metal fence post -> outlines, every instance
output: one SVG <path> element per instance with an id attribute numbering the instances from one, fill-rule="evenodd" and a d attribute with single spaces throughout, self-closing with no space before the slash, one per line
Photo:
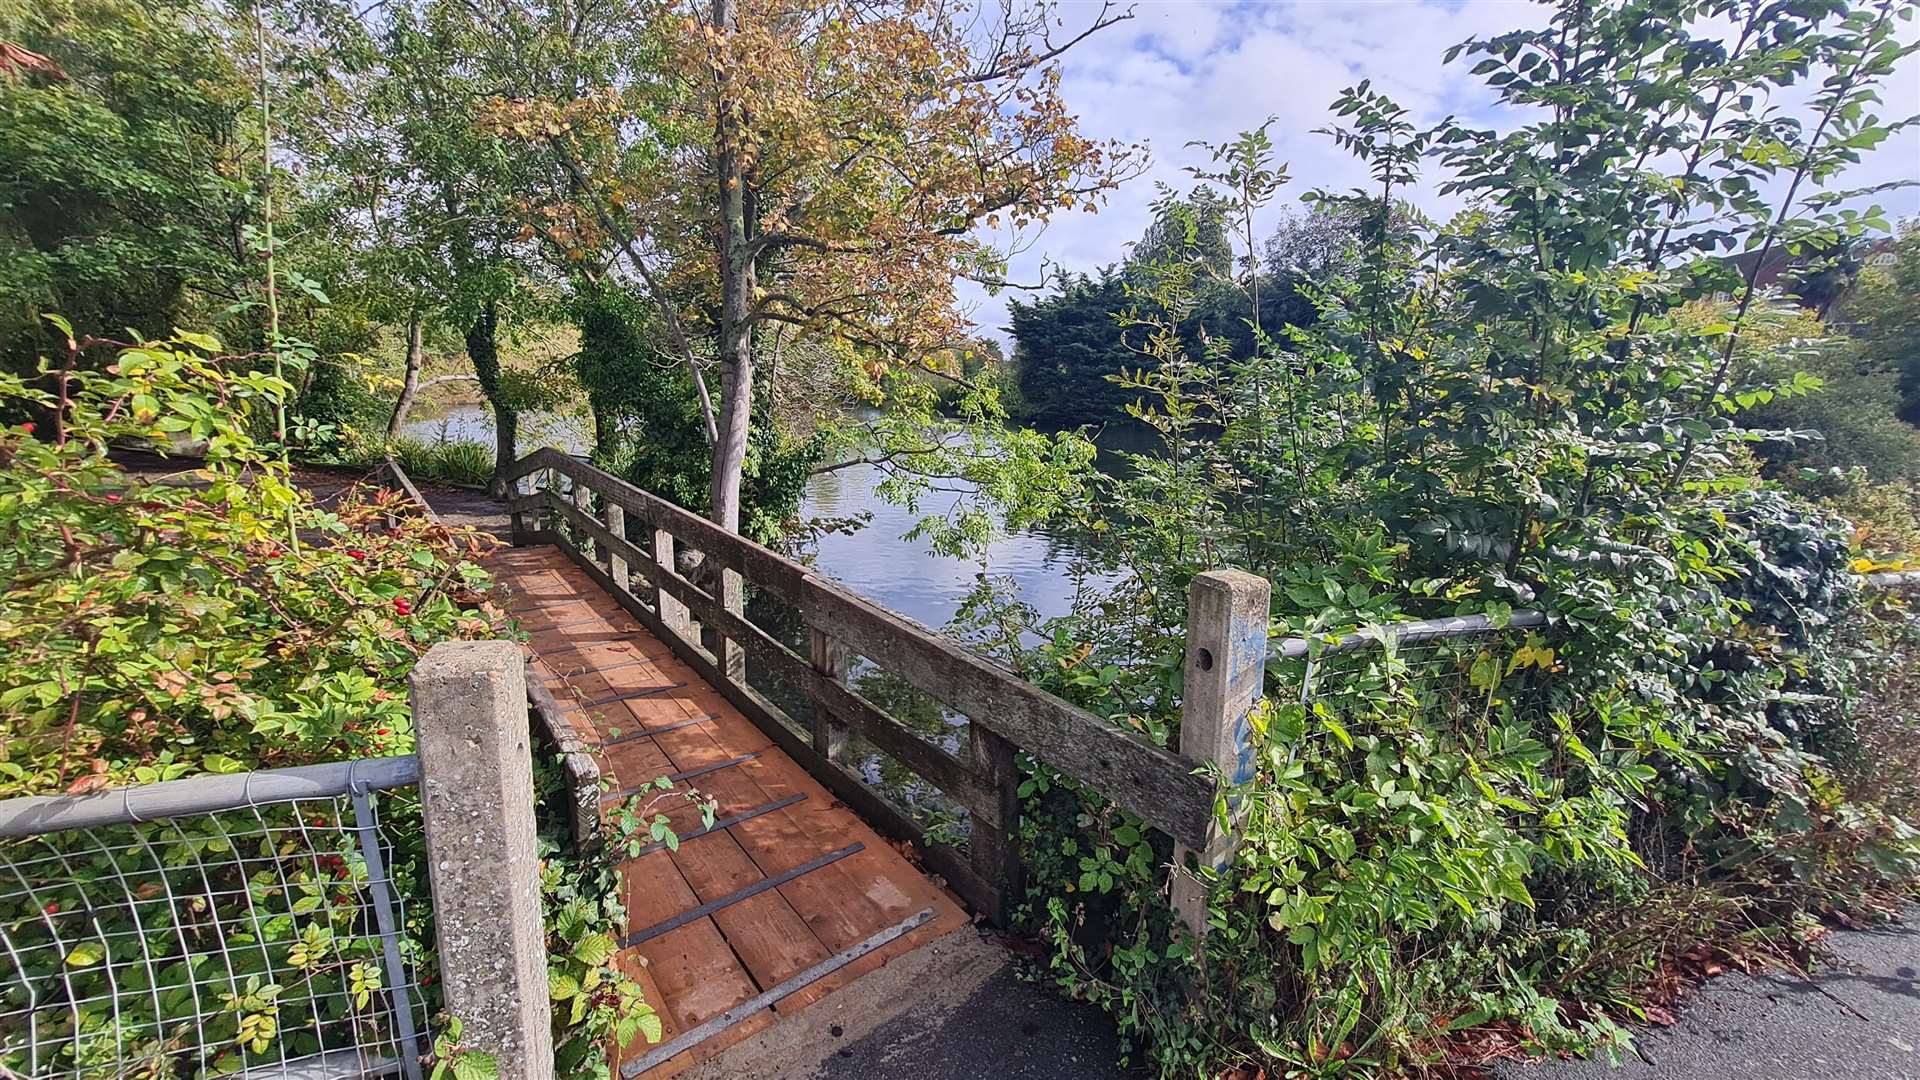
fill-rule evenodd
<path id="1" fill-rule="evenodd" d="M 1188 761 L 1217 764 L 1227 785 L 1238 785 L 1253 779 L 1255 770 L 1249 713 L 1262 697 L 1270 610 L 1270 583 L 1265 579 L 1236 569 L 1206 572 L 1196 577 L 1190 587 L 1185 666 L 1185 692 L 1178 750 Z M 1197 937 L 1204 936 L 1207 926 L 1207 882 L 1187 866 L 1190 855 L 1198 858 L 1200 866 L 1217 872 L 1230 864 L 1238 828 L 1224 829 L 1215 821 L 1205 850 L 1196 852 L 1176 844 L 1170 896 L 1175 911 Z"/>
<path id="2" fill-rule="evenodd" d="M 463 1044 L 496 1055 L 501 1080 L 550 1080 L 554 1076 L 544 930 L 535 843 L 534 804 L 524 661 L 520 645 L 511 641 L 440 642 L 418 662 L 409 680 L 421 770 L 421 794 L 446 1007 L 463 1022 Z"/>

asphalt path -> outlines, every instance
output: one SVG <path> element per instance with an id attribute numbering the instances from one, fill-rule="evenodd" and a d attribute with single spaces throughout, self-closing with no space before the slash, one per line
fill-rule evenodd
<path id="1" fill-rule="evenodd" d="M 1828 951 L 1810 981 L 1785 973 L 1724 975 L 1704 985 L 1680 1008 L 1675 1025 L 1640 1032 L 1636 1049 L 1617 1068 L 1603 1060 L 1503 1064 L 1497 1071 L 1498 1080 L 1863 1080 L 1920 1080 L 1920 910 L 1913 910 L 1905 922 L 1874 930 L 1839 932 L 1827 939 Z"/>
<path id="2" fill-rule="evenodd" d="M 1874 930 L 1838 932 L 1828 938 L 1826 952 L 1811 981 L 1783 972 L 1758 975 L 1731 973 L 1703 985 L 1681 1006 L 1674 1026 L 1641 1030 L 1636 1047 L 1617 1067 L 1605 1059 L 1502 1062 L 1495 1070 L 1496 1080 L 1920 1080 L 1920 909 L 1905 922 Z M 1110 1022 L 1098 1012 L 1019 981 L 1005 968 L 962 1000 L 909 1011 L 833 1052 L 811 1074 L 819 1080 L 1131 1080 L 1142 1075 L 1115 1064 L 1120 1047 Z"/>

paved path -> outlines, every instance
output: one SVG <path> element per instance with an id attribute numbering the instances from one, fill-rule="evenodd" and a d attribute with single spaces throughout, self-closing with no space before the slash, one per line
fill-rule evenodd
<path id="1" fill-rule="evenodd" d="M 1832 953 L 1811 983 L 1785 974 L 1723 976 L 1702 987 L 1679 1013 L 1679 1022 L 1669 1028 L 1646 1031 L 1637 1041 L 1643 1056 L 1629 1055 L 1618 1069 L 1602 1061 L 1509 1063 L 1496 1070 L 1502 1080 L 1920 1080 L 1920 909 L 1904 923 L 1872 931 L 1836 933 L 1828 940 Z"/>
<path id="2" fill-rule="evenodd" d="M 1643 1058 L 1632 1054 L 1617 1068 L 1603 1060 L 1507 1062 L 1496 1068 L 1496 1080 L 1920 1080 L 1920 912 L 1917 908 L 1905 923 L 1873 931 L 1838 933 L 1829 940 L 1831 954 L 1812 983 L 1785 974 L 1724 976 L 1702 987 L 1683 1007 L 1677 1025 L 1640 1033 Z M 1061 1000 L 999 969 L 979 980 L 956 980 L 958 988 L 869 1030 L 849 1030 L 843 1047 L 814 1068 L 764 1074 L 813 1080 L 968 1080 L 988 1076 L 1010 1080 L 1133 1080 L 1140 1075 L 1117 1067 L 1118 1042 L 1109 1020 L 1092 1009 Z"/>

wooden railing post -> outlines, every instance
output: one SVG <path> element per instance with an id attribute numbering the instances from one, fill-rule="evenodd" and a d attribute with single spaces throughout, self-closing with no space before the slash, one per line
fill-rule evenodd
<path id="1" fill-rule="evenodd" d="M 614 537 L 622 540 L 626 539 L 625 522 L 625 510 L 609 497 L 603 496 L 605 524 Z M 631 592 L 628 563 L 609 547 L 608 556 L 608 569 L 611 577 L 618 589 Z"/>
<path id="2" fill-rule="evenodd" d="M 664 588 L 656 588 L 656 609 L 664 626 L 683 640 L 687 640 L 691 631 L 688 608 Z M 678 573 L 675 552 L 675 536 L 664 528 L 655 528 L 653 550 L 655 562 L 669 573 Z"/>
<path id="3" fill-rule="evenodd" d="M 1270 583 L 1265 579 L 1236 569 L 1206 572 L 1196 577 L 1190 587 L 1185 666 L 1185 686 L 1178 752 L 1190 762 L 1216 764 L 1226 785 L 1240 785 L 1253 779 L 1255 768 L 1249 714 L 1262 697 L 1270 611 Z M 1197 857 L 1200 868 L 1217 873 L 1229 866 L 1238 835 L 1236 810 L 1233 827 L 1223 829 L 1217 820 L 1211 827 L 1205 849 L 1197 851 L 1176 844 L 1170 890 L 1173 908 L 1197 938 L 1206 935 L 1208 880 L 1189 867 L 1189 857 Z"/>
<path id="4" fill-rule="evenodd" d="M 1018 789 L 1020 783 L 1015 744 L 979 724 L 968 723 L 972 768 L 983 784 L 986 806 L 975 806 L 969 840 L 970 858 L 974 870 L 994 889 L 995 901 L 987 916 L 996 926 L 1008 926 L 1014 906 L 1024 891 L 1023 872 L 1018 845 L 1020 803 Z M 991 819 L 981 812 L 991 809 Z"/>
<path id="5" fill-rule="evenodd" d="M 572 483 L 571 500 L 576 509 L 584 516 L 591 517 L 591 489 L 578 479 L 574 479 Z M 583 557 L 589 562 L 596 561 L 594 553 L 595 544 L 590 536 L 582 535 L 576 539 L 577 547 Z"/>
<path id="6" fill-rule="evenodd" d="M 511 641 L 461 641 L 435 644 L 416 664 L 409 679 L 421 774 L 421 805 L 446 1010 L 463 1022 L 462 1044 L 495 1055 L 502 1080 L 552 1080 L 554 1071 L 547 962 L 537 851 L 525 660 L 521 645 Z"/>
<path id="7" fill-rule="evenodd" d="M 742 643 L 721 634 L 717 640 L 715 659 L 724 675 L 736 683 L 746 684 L 746 659 Z M 744 618 L 744 579 L 740 573 L 731 569 L 723 569 L 720 574 L 720 600 L 724 610 L 730 614 Z"/>
<path id="8" fill-rule="evenodd" d="M 836 764 L 844 759 L 849 727 L 830 711 L 825 702 L 816 697 L 813 701 L 812 740 L 814 751 Z M 814 627 L 811 631 L 810 660 L 815 671 L 826 678 L 844 685 L 848 677 L 847 651 L 844 645 L 825 631 Z"/>
<path id="9" fill-rule="evenodd" d="M 515 511 L 510 516 L 510 543 L 518 547 L 526 542 L 530 531 L 527 527 L 525 512 Z M 536 490 L 534 486 L 537 482 L 537 476 L 522 476 L 515 479 L 510 486 L 507 494 L 511 500 Z"/>

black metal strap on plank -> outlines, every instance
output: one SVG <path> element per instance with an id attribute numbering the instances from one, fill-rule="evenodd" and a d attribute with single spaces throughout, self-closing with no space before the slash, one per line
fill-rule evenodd
<path id="1" fill-rule="evenodd" d="M 582 708 L 591 709 L 625 701 L 646 698 L 658 694 L 686 687 L 686 682 L 676 682 L 668 684 L 628 691 L 585 703 Z"/>
<path id="2" fill-rule="evenodd" d="M 736 825 L 805 800 L 807 794 L 799 793 L 728 817 L 717 819 L 714 823 L 678 837 L 678 843 L 683 844 L 714 832 L 722 831 Z M 657 841 L 644 846 L 623 861 L 630 862 L 667 847 L 664 841 Z"/>
<path id="3" fill-rule="evenodd" d="M 928 908 L 812 966 L 783 982 L 658 1046 L 642 1056 L 625 1062 L 620 1069 L 623 1080 L 632 1080 L 641 1073 L 667 1061 L 726 1029 L 776 1004 L 783 999 L 920 927 L 934 918 L 933 910 Z"/>
<path id="4" fill-rule="evenodd" d="M 673 781 L 687 780 L 747 762 L 760 756 L 760 751 L 755 751 L 728 760 L 670 774 L 666 778 Z M 619 789 L 602 796 L 602 802 L 617 801 L 652 787 L 648 784 Z"/>
<path id="5" fill-rule="evenodd" d="M 645 738 L 670 732 L 717 719 L 713 714 L 705 714 L 682 721 L 658 727 L 626 732 L 604 740 L 599 744 L 602 749 Z"/>
<path id="6" fill-rule="evenodd" d="M 698 920 L 849 856 L 864 850 L 864 842 L 857 842 L 816 858 L 782 873 L 759 881 L 720 898 L 703 904 L 663 922 L 629 935 L 622 941 L 622 947 L 631 947 Z"/>
<path id="7" fill-rule="evenodd" d="M 567 673 L 571 675 L 583 675 L 589 673 L 602 673 L 654 662 L 653 658 L 642 652 L 634 659 L 611 664 L 586 663 L 578 652 L 568 653 L 543 653 L 539 653 L 539 658 L 558 674 L 561 674 L 553 665 L 562 662 L 562 658 L 571 655 L 578 666 Z"/>
<path id="8" fill-rule="evenodd" d="M 555 632 L 582 627 L 591 624 L 599 624 L 606 625 L 604 617 L 596 615 L 561 623 L 557 623 L 534 627 L 524 627 L 530 634 Z M 642 627 L 614 627 L 610 625 L 606 627 L 609 633 L 625 637 L 644 632 Z"/>

